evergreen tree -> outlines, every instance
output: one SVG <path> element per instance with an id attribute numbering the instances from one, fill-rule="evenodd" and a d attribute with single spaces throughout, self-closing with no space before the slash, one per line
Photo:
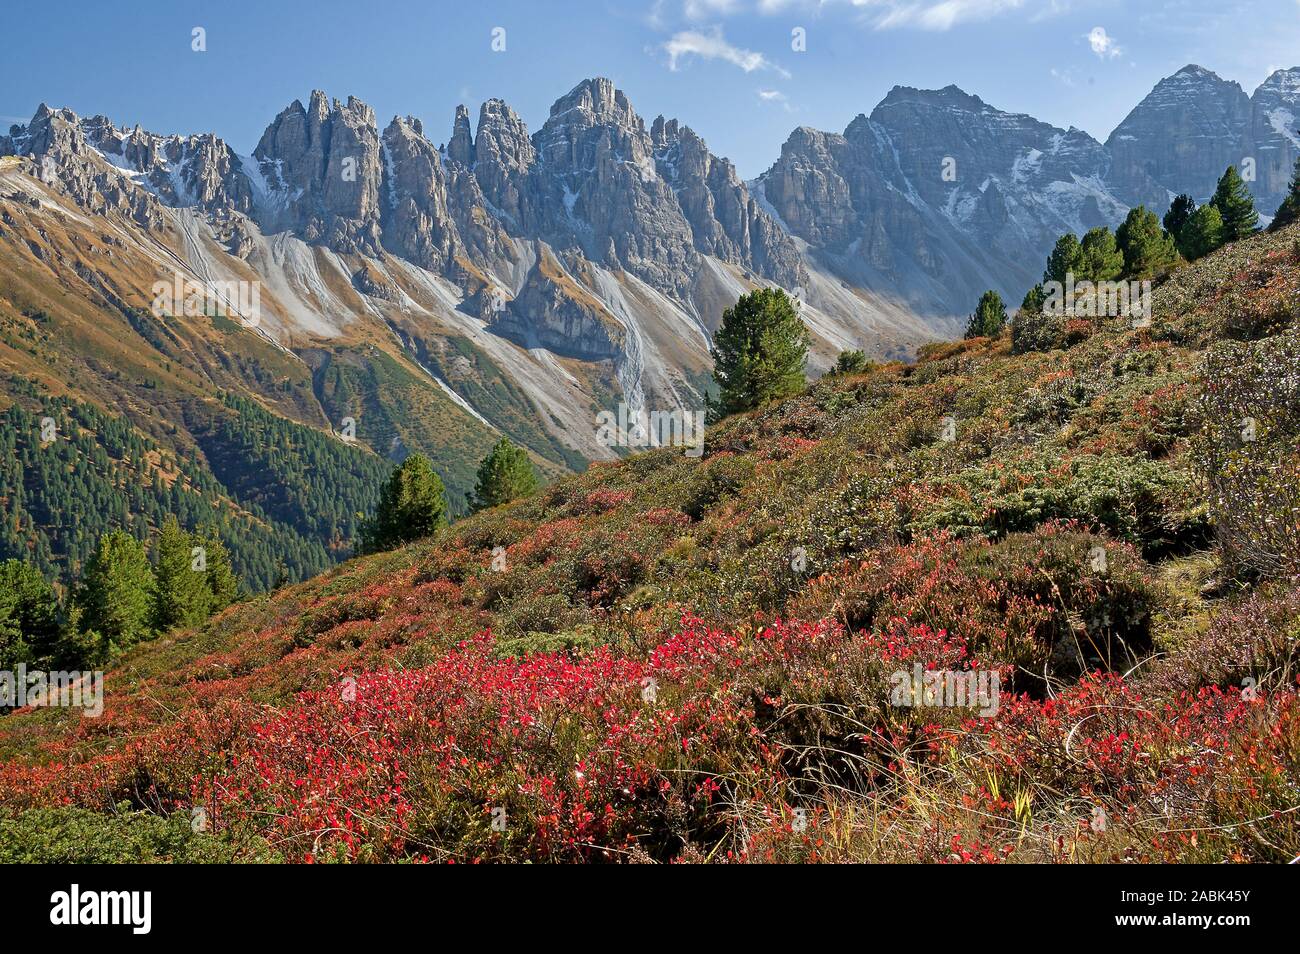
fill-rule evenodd
<path id="1" fill-rule="evenodd" d="M 867 358 L 865 352 L 860 349 L 841 351 L 837 358 L 836 364 L 831 373 L 840 374 L 859 373 L 869 369 L 872 364 Z"/>
<path id="2" fill-rule="evenodd" d="M 394 470 L 382 490 L 375 515 L 362 528 L 362 551 L 369 553 L 390 549 L 410 541 L 431 535 L 446 525 L 447 508 L 444 485 L 427 458 L 419 454 L 413 454 Z"/>
<path id="3" fill-rule="evenodd" d="M 977 306 L 976 311 L 970 316 L 965 334 L 966 339 L 981 337 L 996 337 L 1008 321 L 1005 306 L 999 294 L 992 289 L 982 294 Z"/>
<path id="4" fill-rule="evenodd" d="M 1258 217 L 1251 194 L 1234 166 L 1229 166 L 1218 182 L 1215 193 L 1210 203 L 1217 208 L 1222 218 L 1223 228 L 1223 241 L 1228 242 L 1237 241 L 1257 231 Z"/>
<path id="5" fill-rule="evenodd" d="M 1041 314 L 1046 304 L 1047 296 L 1041 283 L 1034 286 L 1025 294 L 1017 314 Z"/>
<path id="6" fill-rule="evenodd" d="M 196 545 L 202 547 L 205 557 L 206 566 L 205 577 L 210 596 L 209 613 L 215 613 L 227 607 L 237 599 L 240 587 L 239 577 L 233 571 L 228 553 L 215 527 L 211 525 L 206 525 L 198 530 L 194 536 Z"/>
<path id="7" fill-rule="evenodd" d="M 1173 267 L 1178 261 L 1178 254 L 1171 237 L 1165 234 L 1155 214 L 1140 204 L 1131 210 L 1116 232 L 1117 245 L 1124 258 L 1124 275 L 1131 279 L 1145 279 L 1153 277 Z"/>
<path id="8" fill-rule="evenodd" d="M 507 438 L 502 437 L 478 468 L 476 486 L 469 501 L 473 513 L 533 494 L 539 486 L 539 480 L 526 451 L 516 446 Z"/>
<path id="9" fill-rule="evenodd" d="M 1064 287 L 1067 283 L 1067 276 L 1071 273 L 1077 273 L 1082 256 L 1082 247 L 1074 233 L 1066 233 L 1059 238 L 1049 256 L 1043 278 L 1043 283 L 1058 282 Z"/>
<path id="10" fill-rule="evenodd" d="M 1184 228 L 1197 208 L 1196 202 L 1190 195 L 1180 194 L 1174 199 L 1162 220 L 1162 224 L 1165 231 L 1174 241 L 1176 247 L 1184 257 L 1188 257 L 1183 247 L 1182 235 Z"/>
<path id="11" fill-rule="evenodd" d="M 1219 248 L 1223 243 L 1223 222 L 1219 211 L 1214 205 L 1205 205 L 1195 210 L 1182 230 L 1182 249 L 1184 256 L 1191 262 Z"/>
<path id="12" fill-rule="evenodd" d="M 1088 230 L 1080 244 L 1080 252 L 1075 275 L 1076 281 L 1089 281 L 1093 282 L 1112 281 L 1117 280 L 1123 271 L 1124 259 L 1117 247 L 1116 238 L 1109 228 L 1103 226 Z"/>
<path id="13" fill-rule="evenodd" d="M 161 632 L 177 627 L 194 626 L 206 619 L 212 604 L 212 593 L 208 586 L 206 556 L 202 548 L 195 554 L 196 540 L 182 530 L 175 516 L 169 516 L 164 523 L 158 540 L 152 620 L 154 628 Z"/>
<path id="14" fill-rule="evenodd" d="M 1289 186 L 1289 192 L 1278 209 L 1272 222 L 1269 227 L 1269 231 L 1277 231 L 1295 222 L 1300 220 L 1300 158 L 1298 156 Z"/>
<path id="15" fill-rule="evenodd" d="M 715 417 L 749 410 L 765 402 L 798 392 L 805 385 L 804 368 L 810 343 L 808 331 L 785 292 L 779 289 L 758 289 L 740 297 L 735 306 L 724 311 L 711 351 L 715 365 L 714 376 L 719 388 L 719 399 L 710 408 Z"/>
<path id="16" fill-rule="evenodd" d="M 0 669 L 12 670 L 20 663 L 31 663 L 49 659 L 55 655 L 59 634 L 58 605 L 53 589 L 36 568 L 17 560 L 11 559 L 0 563 Z"/>
<path id="17" fill-rule="evenodd" d="M 101 663 L 149 635 L 149 621 L 154 583 L 153 572 L 143 545 L 125 531 L 117 530 L 102 535 L 97 548 L 87 563 L 74 597 L 86 635 L 87 663 Z"/>

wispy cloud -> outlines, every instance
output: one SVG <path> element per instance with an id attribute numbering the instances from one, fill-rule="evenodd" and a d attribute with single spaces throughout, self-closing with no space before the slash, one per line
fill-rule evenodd
<path id="1" fill-rule="evenodd" d="M 721 60 L 738 67 L 747 73 L 762 70 L 772 71 L 786 78 L 790 77 L 789 72 L 768 60 L 762 53 L 737 47 L 726 40 L 720 28 L 715 27 L 706 32 L 694 30 L 680 31 L 662 45 L 669 58 L 669 69 L 676 71 L 682 63 L 692 57 Z"/>
<path id="2" fill-rule="evenodd" d="M 768 104 L 778 104 L 787 112 L 793 111 L 788 98 L 783 92 L 773 89 L 761 88 L 757 90 L 757 96 L 761 103 Z"/>
<path id="3" fill-rule="evenodd" d="M 694 21 L 707 20 L 722 16 L 728 16 L 742 11 L 746 5 L 740 0 L 686 0 L 683 4 L 683 15 L 688 19 Z"/>
<path id="4" fill-rule="evenodd" d="M 1109 35 L 1104 27 L 1096 26 L 1086 35 L 1092 52 L 1102 59 L 1121 57 L 1123 51 L 1116 43 L 1114 38 Z"/>
<path id="5" fill-rule="evenodd" d="M 944 32 L 963 22 L 985 20 L 1012 11 L 1025 10 L 1034 22 L 1069 11 L 1074 0 L 678 0 L 682 17 L 692 22 L 753 13 L 765 15 L 783 14 L 799 11 L 819 16 L 839 7 L 855 11 L 860 22 L 878 29 L 890 29 L 907 27 Z M 655 7 L 660 15 L 656 19 L 660 22 L 670 0 L 656 0 Z"/>
<path id="6" fill-rule="evenodd" d="M 910 26 L 928 30 L 945 31 L 962 22 L 986 19 L 1024 6 L 1026 0 L 940 0 L 936 2 L 897 2 L 893 0 L 885 0 L 878 4 L 887 8 L 875 22 L 877 29 L 883 29 Z M 876 6 L 874 0 L 855 5 Z"/>

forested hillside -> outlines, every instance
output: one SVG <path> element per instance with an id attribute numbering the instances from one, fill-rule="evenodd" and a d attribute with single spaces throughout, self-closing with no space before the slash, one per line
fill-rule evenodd
<path id="1" fill-rule="evenodd" d="M 215 525 L 245 586 L 261 592 L 283 580 L 299 580 L 320 572 L 355 545 L 358 515 L 371 511 L 391 464 L 375 454 L 274 415 L 245 398 L 225 396 L 222 410 L 196 402 L 188 413 L 201 440 L 202 459 L 178 455 L 141 434 L 129 421 L 70 398 L 44 396 L 30 383 L 15 379 L 7 386 L 22 399 L 0 413 L 0 498 L 6 506 L 0 536 L 0 559 L 17 558 L 32 563 L 48 577 L 71 583 L 105 531 L 123 528 L 142 541 L 171 514 L 186 528 Z"/>

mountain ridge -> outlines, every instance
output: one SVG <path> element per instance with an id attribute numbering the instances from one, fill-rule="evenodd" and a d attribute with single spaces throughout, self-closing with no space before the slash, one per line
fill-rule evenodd
<path id="1" fill-rule="evenodd" d="M 134 169 L 164 202 L 196 205 L 206 212 L 249 214 L 267 233 L 289 229 L 311 244 L 373 256 L 385 249 L 449 277 L 472 293 L 466 272 L 512 272 L 519 266 L 512 240 L 541 241 L 603 267 L 629 271 L 692 310 L 701 308 L 692 297 L 701 252 L 790 289 L 808 289 L 807 263 L 789 240 L 802 237 L 833 259 L 846 243 L 835 237 L 823 248 L 816 229 L 804 229 L 782 185 L 790 151 L 815 136 L 838 135 L 801 126 L 790 134 L 771 168 L 746 183 L 684 123 L 658 115 L 649 129 L 626 95 L 606 78 L 592 76 L 555 100 L 543 125 L 533 134 L 505 100 L 489 99 L 480 105 L 477 128 L 471 133 L 468 107 L 457 105 L 448 141 L 435 147 L 420 120 L 396 116 L 381 132 L 372 109 L 356 96 L 332 100 L 320 89 L 286 107 L 270 123 L 250 156 L 241 156 L 213 133 L 160 137 L 136 129 L 119 134 L 102 115 L 81 123 L 91 142 L 116 164 Z M 1102 144 L 1077 128 L 1061 129 L 1022 113 L 1005 112 L 952 84 L 935 91 L 895 85 L 869 113 L 859 113 L 839 136 L 857 152 L 847 160 L 861 167 L 848 180 L 869 206 L 896 204 L 895 189 L 910 201 L 915 193 L 966 237 L 963 248 L 945 248 L 936 222 L 922 223 L 899 208 L 851 218 L 848 224 L 870 243 L 881 222 L 904 233 L 901 256 L 870 247 L 861 268 L 842 266 L 832 278 L 907 304 L 942 332 L 963 312 L 979 280 L 1011 297 L 1026 277 L 986 262 L 980 250 L 989 230 L 1004 225 L 1039 252 L 1064 225 L 1078 229 L 1115 222 L 1123 207 L 1141 202 L 1157 207 L 1179 190 L 1206 199 L 1214 170 L 1245 157 L 1247 125 L 1264 151 L 1258 193 L 1266 215 L 1280 200 L 1300 136 L 1285 125 L 1300 111 L 1300 68 L 1275 71 L 1248 99 L 1239 86 L 1193 63 L 1159 82 Z M 1175 121 L 1170 109 L 1206 89 L 1218 95 L 1222 142 L 1193 165 L 1144 151 L 1143 127 Z M 0 151 L 49 148 L 46 138 L 16 125 Z M 1005 194 L 1019 180 L 1048 193 L 1059 209 Z M 908 145 L 925 122 L 951 134 L 918 153 Z M 958 290 L 944 294 L 936 286 L 935 271 L 950 266 Z M 1014 151 L 993 150 L 998 162 L 989 166 L 989 140 L 1001 134 L 1014 140 Z M 1197 125 L 1182 123 L 1167 150 L 1184 150 Z M 1060 161 L 1048 177 L 1032 177 L 1044 154 Z M 838 323 L 840 331 L 871 320 L 869 307 Z M 953 179 L 933 168 L 935 155 L 953 160 Z M 981 176 L 975 190 L 960 181 L 968 164 Z M 817 175 L 844 175 L 844 170 L 822 169 L 808 156 Z M 682 151 L 691 180 L 680 180 Z M 43 103 L 32 123 L 52 112 Z"/>

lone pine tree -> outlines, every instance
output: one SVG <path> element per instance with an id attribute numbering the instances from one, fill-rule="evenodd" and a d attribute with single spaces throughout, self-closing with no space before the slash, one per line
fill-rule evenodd
<path id="1" fill-rule="evenodd" d="M 1168 270 L 1178 263 L 1178 253 L 1173 240 L 1163 229 L 1160 221 L 1153 212 L 1140 205 L 1130 210 L 1124 221 L 1116 231 L 1116 241 L 1124 260 L 1124 275 L 1131 279 L 1148 279 Z"/>
<path id="2" fill-rule="evenodd" d="M 719 388 L 719 399 L 710 407 L 715 417 L 748 410 L 768 401 L 798 392 L 805 384 L 804 368 L 810 343 L 810 336 L 791 299 L 780 289 L 758 289 L 740 297 L 735 306 L 724 311 L 721 324 L 715 335 L 711 354 L 715 363 L 714 376 Z"/>
<path id="3" fill-rule="evenodd" d="M 447 524 L 447 508 L 444 484 L 427 458 L 419 454 L 413 454 L 393 471 L 382 490 L 375 514 L 362 528 L 362 552 L 371 553 L 386 550 L 435 533 Z"/>
<path id="4" fill-rule="evenodd" d="M 196 555 L 194 539 L 181 528 L 175 516 L 169 516 L 164 523 L 158 539 L 152 619 L 153 625 L 159 631 L 196 625 L 208 616 L 213 602 L 213 596 L 208 584 L 205 550 L 201 547 Z"/>
<path id="5" fill-rule="evenodd" d="M 1186 259 L 1193 261 L 1219 248 L 1224 242 L 1223 220 L 1218 208 L 1213 205 L 1207 204 L 1196 209 L 1182 228 L 1180 235 L 1180 250 Z"/>
<path id="6" fill-rule="evenodd" d="M 974 313 L 970 316 L 964 338 L 993 337 L 1000 333 L 1007 321 L 1007 314 L 1005 306 L 998 292 L 989 289 L 981 297 Z"/>
<path id="7" fill-rule="evenodd" d="M 1257 230 L 1258 214 L 1255 208 L 1253 198 L 1234 166 L 1229 166 L 1219 181 L 1210 204 L 1217 208 L 1223 220 L 1223 241 L 1233 242 L 1252 234 Z"/>
<path id="8" fill-rule="evenodd" d="M 87 662 L 102 662 L 149 635 L 154 583 L 153 571 L 143 545 L 124 530 L 115 530 L 101 536 L 98 546 L 86 565 L 83 576 L 74 595 L 74 601 L 85 636 L 83 641 Z"/>
<path id="9" fill-rule="evenodd" d="M 478 468 L 476 484 L 470 499 L 471 510 L 475 512 L 493 507 L 534 493 L 539 485 L 539 480 L 526 451 L 503 437 L 493 448 Z"/>
<path id="10" fill-rule="evenodd" d="M 1180 194 L 1174 199 L 1162 220 L 1163 227 L 1174 241 L 1180 252 L 1183 252 L 1181 233 L 1197 207 L 1196 202 L 1192 196 L 1185 194 Z"/>

